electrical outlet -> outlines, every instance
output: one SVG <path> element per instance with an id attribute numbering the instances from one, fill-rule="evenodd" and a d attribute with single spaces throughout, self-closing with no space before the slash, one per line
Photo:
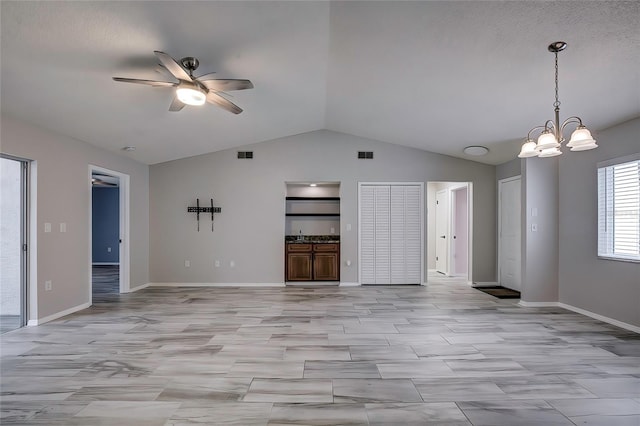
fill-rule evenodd
<path id="1" fill-rule="evenodd" d="M 352 226 L 351 224 L 347 224 L 346 227 L 346 231 L 351 231 L 352 227 Z"/>
<path id="2" fill-rule="evenodd" d="M 111 253 L 112 249 L 111 247 L 107 247 L 107 252 L 110 253 Z"/>
<path id="3" fill-rule="evenodd" d="M 346 262 L 346 266 L 349 266 L 347 267 L 351 266 L 351 260 L 347 260 Z"/>
<path id="4" fill-rule="evenodd" d="M 45 280 L 45 291 L 51 291 L 52 289 L 52 282 L 51 280 L 47 280 L 46 282 Z"/>
<path id="5" fill-rule="evenodd" d="M 220 260 L 215 260 L 215 263 L 214 264 L 216 268 L 220 267 Z"/>
<path id="6" fill-rule="evenodd" d="M 51 223 L 44 223 L 44 232 L 46 233 L 50 233 L 51 231 Z"/>
<path id="7" fill-rule="evenodd" d="M 534 223 L 535 224 L 531 224 L 531 231 L 533 232 L 537 232 L 538 230 L 538 225 Z"/>
<path id="8" fill-rule="evenodd" d="M 335 228 L 333 227 L 330 228 L 330 233 L 333 234 L 335 234 Z"/>
<path id="9" fill-rule="evenodd" d="M 184 266 L 188 268 L 190 267 L 190 260 L 185 260 L 184 262 Z"/>
<path id="10" fill-rule="evenodd" d="M 66 233 L 67 231 L 67 224 L 65 223 L 60 223 L 59 226 L 60 233 Z"/>

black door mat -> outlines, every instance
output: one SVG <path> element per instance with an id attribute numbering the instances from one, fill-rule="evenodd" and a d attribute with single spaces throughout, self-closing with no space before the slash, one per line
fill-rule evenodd
<path id="1" fill-rule="evenodd" d="M 490 287 L 474 287 L 475 289 L 501 299 L 520 299 L 521 295 L 520 292 L 513 290 L 500 286 L 492 286 Z"/>

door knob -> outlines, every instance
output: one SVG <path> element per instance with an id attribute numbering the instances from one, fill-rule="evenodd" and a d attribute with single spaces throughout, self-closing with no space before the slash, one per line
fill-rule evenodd
<path id="1" fill-rule="evenodd" d="M 445 239 L 446 237 L 447 236 L 444 235 L 440 236 L 440 238 Z"/>

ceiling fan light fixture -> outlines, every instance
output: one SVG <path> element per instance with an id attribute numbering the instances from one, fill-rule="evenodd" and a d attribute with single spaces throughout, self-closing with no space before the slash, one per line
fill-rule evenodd
<path id="1" fill-rule="evenodd" d="M 201 90 L 194 85 L 180 84 L 176 90 L 176 95 L 179 100 L 186 105 L 197 106 L 203 105 L 206 101 L 206 94 Z"/>

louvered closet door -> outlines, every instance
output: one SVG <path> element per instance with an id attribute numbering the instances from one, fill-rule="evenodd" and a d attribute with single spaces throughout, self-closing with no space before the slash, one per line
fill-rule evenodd
<path id="1" fill-rule="evenodd" d="M 375 284 L 387 284 L 391 282 L 390 253 L 390 186 L 376 186 L 375 189 Z"/>
<path id="2" fill-rule="evenodd" d="M 362 284 L 375 284 L 375 187 L 371 186 L 362 186 L 360 189 L 360 248 L 360 279 Z"/>
<path id="3" fill-rule="evenodd" d="M 421 284 L 421 225 L 420 218 L 421 196 L 420 187 L 415 185 L 396 185 L 391 187 L 391 213 L 390 217 L 391 227 L 391 284 Z"/>
<path id="4" fill-rule="evenodd" d="M 414 186 L 405 186 L 404 223 L 405 227 L 404 231 L 405 239 L 404 253 L 405 253 L 404 265 L 405 273 L 405 284 L 422 284 L 421 272 L 422 256 L 421 243 L 423 236 L 421 220 L 422 200 L 422 191 L 420 186 L 412 185 Z"/>
<path id="5" fill-rule="evenodd" d="M 420 185 L 363 185 L 360 189 L 360 259 L 361 265 L 360 278 L 361 284 L 421 284 L 421 237 L 422 233 L 421 214 L 422 193 Z"/>

